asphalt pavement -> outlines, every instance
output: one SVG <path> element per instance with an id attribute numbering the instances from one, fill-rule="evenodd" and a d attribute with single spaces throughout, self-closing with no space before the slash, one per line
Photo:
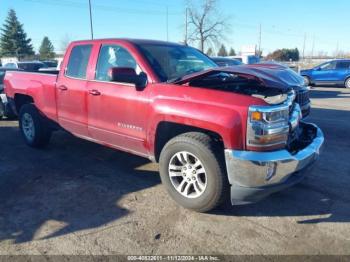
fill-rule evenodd
<path id="1" fill-rule="evenodd" d="M 273 195 L 259 203 L 245 206 L 234 206 L 226 205 L 209 214 L 195 213 L 182 208 L 172 201 L 162 186 L 157 170 L 158 166 L 145 159 L 117 151 L 76 138 L 65 132 L 55 133 L 49 147 L 43 150 L 31 149 L 24 144 L 19 134 L 17 122 L 0 120 L 0 255 L 31 254 L 106 254 L 183 254 L 350 254 L 350 90 L 339 88 L 319 87 L 312 90 L 312 111 L 308 121 L 316 123 L 322 128 L 326 139 L 323 153 L 315 166 L 303 182 L 287 190 Z"/>

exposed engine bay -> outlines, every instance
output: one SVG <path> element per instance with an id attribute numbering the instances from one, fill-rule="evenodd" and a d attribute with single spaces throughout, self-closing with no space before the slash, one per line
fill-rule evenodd
<path id="1" fill-rule="evenodd" d="M 221 72 L 201 78 L 189 81 L 189 85 L 195 87 L 204 87 L 212 89 L 238 93 L 257 97 L 263 99 L 270 104 L 277 104 L 281 103 L 286 100 L 288 91 L 291 90 L 282 90 L 278 88 L 269 88 L 265 86 L 263 82 L 256 78 Z"/>
<path id="2" fill-rule="evenodd" d="M 304 79 L 295 72 L 284 66 L 276 65 L 257 64 L 255 65 L 243 65 L 231 67 L 225 67 L 215 68 L 188 75 L 174 82 L 177 84 L 187 84 L 193 87 L 202 87 L 253 96 L 262 99 L 267 103 L 271 105 L 275 105 L 283 103 L 288 98 L 288 93 L 294 90 L 296 97 L 295 102 L 299 104 L 301 108 L 304 117 L 309 114 L 310 108 L 309 91 L 305 85 Z"/>

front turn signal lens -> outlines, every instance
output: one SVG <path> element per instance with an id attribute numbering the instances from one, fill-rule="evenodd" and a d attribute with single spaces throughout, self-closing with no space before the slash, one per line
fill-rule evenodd
<path id="1" fill-rule="evenodd" d="M 256 121 L 261 121 L 263 117 L 262 113 L 257 111 L 255 111 L 251 113 L 251 120 Z"/>

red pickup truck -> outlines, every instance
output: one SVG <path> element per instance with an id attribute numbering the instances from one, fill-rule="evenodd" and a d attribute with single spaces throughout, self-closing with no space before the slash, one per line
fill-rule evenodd
<path id="1" fill-rule="evenodd" d="M 61 128 L 81 138 L 151 159 L 158 162 L 162 181 L 172 198 L 184 207 L 203 212 L 212 209 L 230 194 L 232 204 L 238 205 L 255 202 L 272 193 L 292 185 L 303 178 L 318 156 L 324 140 L 323 134 L 317 126 L 303 121 L 301 103 L 306 103 L 304 81 L 284 67 L 275 65 L 219 67 L 209 58 L 194 48 L 178 44 L 158 41 L 126 39 L 105 39 L 101 40 L 81 41 L 71 43 L 62 62 L 60 71 L 35 73 L 21 72 L 7 72 L 4 81 L 6 95 L 11 106 L 18 113 L 20 130 L 26 143 L 33 147 L 43 147 L 49 142 L 52 132 Z"/>

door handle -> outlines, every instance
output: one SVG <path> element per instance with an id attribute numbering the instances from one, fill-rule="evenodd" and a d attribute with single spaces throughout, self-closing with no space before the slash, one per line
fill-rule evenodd
<path id="1" fill-rule="evenodd" d="M 64 85 L 60 85 L 62 86 L 58 86 L 58 89 L 62 91 L 66 91 L 69 89 Z"/>
<path id="2" fill-rule="evenodd" d="M 92 89 L 94 90 L 89 90 L 89 94 L 96 96 L 102 95 L 101 94 L 98 90 Z"/>

